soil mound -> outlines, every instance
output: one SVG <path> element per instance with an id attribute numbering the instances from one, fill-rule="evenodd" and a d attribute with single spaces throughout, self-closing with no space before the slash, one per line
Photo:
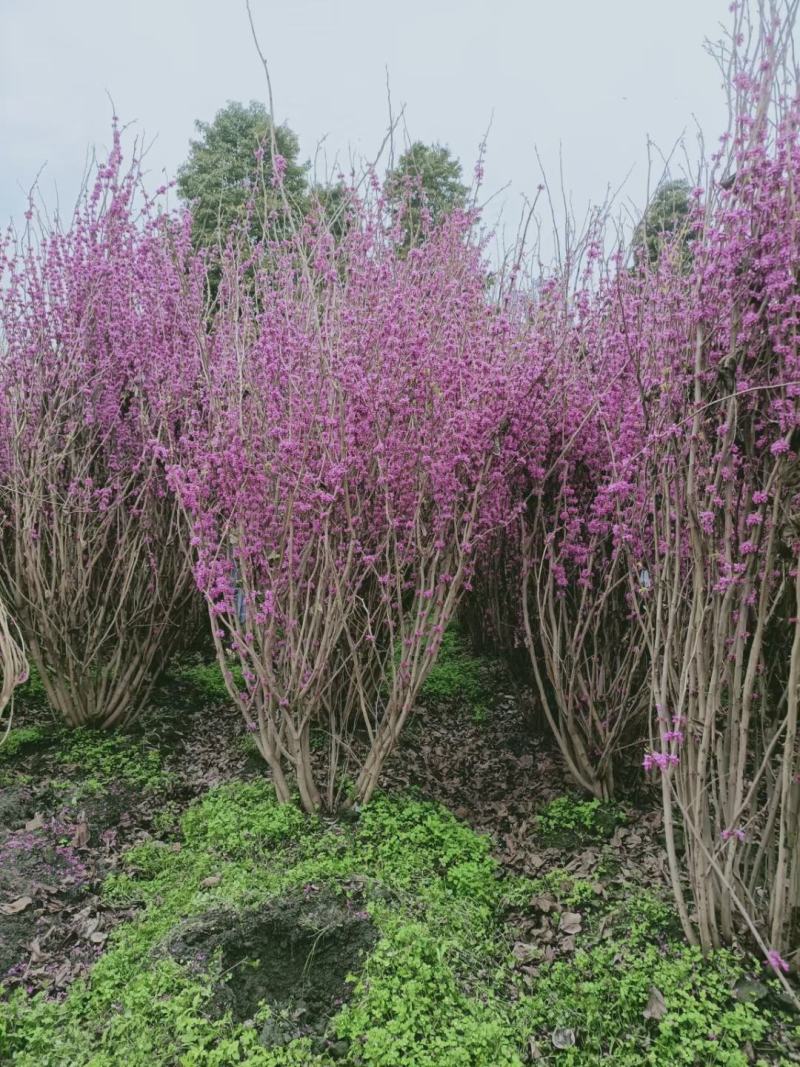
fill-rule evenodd
<path id="1" fill-rule="evenodd" d="M 284 897 L 255 909 L 239 912 L 220 909 L 186 921 L 171 936 L 166 947 L 170 955 L 193 970 L 206 970 L 212 960 L 220 959 L 222 978 L 215 990 L 213 1008 L 221 1014 L 228 1011 L 239 1021 L 251 1019 L 264 1002 L 271 1008 L 271 1016 L 263 1026 L 262 1039 L 265 1046 L 283 1044 L 299 1036 L 321 1036 L 352 990 L 347 975 L 356 974 L 379 935 L 358 901 L 333 891 L 315 889 Z"/>

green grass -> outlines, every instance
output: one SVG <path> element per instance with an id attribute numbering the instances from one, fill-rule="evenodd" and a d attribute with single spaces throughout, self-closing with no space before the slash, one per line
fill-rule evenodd
<path id="1" fill-rule="evenodd" d="M 30 746 L 46 745 L 47 766 L 51 770 L 46 779 L 50 790 L 59 795 L 69 794 L 76 802 L 83 798 L 102 796 L 111 786 L 144 794 L 162 791 L 168 788 L 175 779 L 164 767 L 160 752 L 141 739 L 130 735 L 106 732 L 86 727 L 71 729 L 61 724 L 52 724 L 47 726 L 37 725 L 14 728 L 0 749 L 0 786 L 35 782 L 38 776 L 23 775 L 15 766 L 15 761 Z"/>
<path id="2" fill-rule="evenodd" d="M 47 739 L 47 733 L 41 726 L 32 726 L 12 728 L 0 746 L 0 761 L 9 762 L 15 758 L 24 747 L 38 745 Z"/>
<path id="3" fill-rule="evenodd" d="M 500 881 L 486 842 L 437 806 L 412 799 L 376 799 L 353 826 L 332 826 L 275 803 L 270 786 L 261 781 L 217 788 L 183 816 L 181 849 L 150 841 L 135 848 L 127 856 L 127 870 L 105 882 L 108 903 L 141 905 L 142 917 L 119 928 L 88 980 L 76 983 L 62 1004 L 13 994 L 0 1027 L 0 1059 L 28 1067 L 117 1065 L 124 1049 L 126 1065 L 254 1065 L 269 1067 L 296 1064 L 319 1067 L 332 1061 L 302 1038 L 276 1050 L 259 1045 L 259 1028 L 216 1018 L 206 1011 L 216 974 L 201 980 L 158 952 L 182 918 L 218 908 L 247 909 L 308 885 L 345 887 L 357 880 L 381 938 L 354 984 L 353 997 L 332 1020 L 332 1035 L 350 1043 L 352 1062 L 379 1067 L 452 1067 L 521 1065 L 520 1044 L 499 979 L 505 954 L 499 917 Z"/>
<path id="4" fill-rule="evenodd" d="M 81 787 L 88 792 L 97 792 L 115 782 L 146 792 L 154 792 L 169 784 L 169 775 L 163 768 L 161 756 L 158 750 L 149 746 L 144 742 L 122 734 L 111 734 L 87 728 L 60 731 L 58 738 L 58 763 L 66 769 L 73 768 L 79 774 Z"/>
<path id="5" fill-rule="evenodd" d="M 15 699 L 21 706 L 40 707 L 46 705 L 47 701 L 44 685 L 35 664 L 29 663 L 29 673 L 27 681 L 16 690 Z"/>
<path id="6" fill-rule="evenodd" d="M 800 1025 L 781 1004 L 776 987 L 756 962 L 723 950 L 704 958 L 682 941 L 671 903 L 653 890 L 605 877 L 620 857 L 604 843 L 627 816 L 618 806 L 570 795 L 555 798 L 538 811 L 533 831 L 541 844 L 601 846 L 597 872 L 582 878 L 559 866 L 537 878 L 507 877 L 492 857 L 489 843 L 440 807 L 412 796 L 375 798 L 353 822 L 334 823 L 276 803 L 270 784 L 260 779 L 215 788 L 182 815 L 177 803 L 165 802 L 154 827 L 169 840 L 142 842 L 127 853 L 123 867 L 107 879 L 102 890 L 107 906 L 138 909 L 137 917 L 118 926 L 88 978 L 75 982 L 62 1002 L 7 991 L 0 1005 L 0 1062 L 25 1067 L 230 1067 L 516 1067 L 531 1061 L 555 1067 L 652 1066 L 740 1067 L 790 1064 L 800 1041 Z M 352 996 L 331 1019 L 328 1036 L 343 1047 L 336 1059 L 305 1037 L 271 1049 L 261 1044 L 261 1027 L 271 1014 L 265 1003 L 244 1023 L 211 1010 L 222 975 L 220 959 L 210 959 L 207 973 L 180 965 L 164 948 L 185 919 L 221 909 L 245 912 L 312 888 L 358 895 L 380 936 L 360 973 L 351 977 Z M 14 728 L 0 751 L 4 775 L 31 747 L 44 742 L 57 777 L 52 786 L 92 795 L 117 782 L 142 793 L 164 791 L 172 781 L 159 752 L 139 737 L 37 724 Z M 478 721 L 487 718 L 497 681 L 492 664 L 473 655 L 465 638 L 451 628 L 421 696 L 429 704 L 464 708 Z M 556 929 L 563 910 L 581 915 L 574 951 L 547 963 L 549 941 L 534 936 L 525 964 L 512 953 L 519 917 Z M 188 660 L 171 668 L 167 682 L 195 702 L 221 704 L 230 701 L 218 666 Z M 21 707 L 43 703 L 43 686 L 35 674 L 20 693 Z M 756 1002 L 736 999 L 736 985 L 755 977 L 764 992 Z"/>
<path id="7" fill-rule="evenodd" d="M 684 942 L 672 902 L 652 889 L 622 884 L 607 885 L 576 878 L 566 869 L 555 868 L 539 879 L 513 879 L 503 900 L 516 915 L 524 914 L 527 903 L 555 902 L 552 912 L 554 926 L 561 911 L 576 912 L 582 920 L 575 953 L 550 963 L 542 962 L 548 942 L 533 943 L 527 962 L 537 962 L 535 977 L 519 976 L 518 1026 L 527 1033 L 538 1063 L 560 1067 L 640 1067 L 681 1067 L 745 1067 L 749 1064 L 790 1064 L 779 1054 L 793 1017 L 780 1002 L 777 983 L 763 978 L 761 964 L 723 949 L 705 956 Z M 737 985 L 755 976 L 762 975 L 757 985 L 764 993 L 763 1003 L 738 1001 L 735 992 Z"/>
<path id="8" fill-rule="evenodd" d="M 485 721 L 491 708 L 495 686 L 496 664 L 473 653 L 468 640 L 453 626 L 445 632 L 437 658 L 421 690 L 420 696 L 423 702 L 462 706 L 469 709 L 476 721 Z"/>
<path id="9" fill-rule="evenodd" d="M 210 662 L 198 659 L 185 658 L 176 660 L 170 667 L 166 674 L 166 683 L 171 684 L 178 683 L 197 694 L 202 701 L 208 704 L 230 703 L 231 699 L 220 668 L 216 659 Z M 241 667 L 238 663 L 232 661 L 230 665 L 231 674 L 240 690 L 245 688 Z"/>
<path id="10" fill-rule="evenodd" d="M 503 877 L 486 841 L 439 806 L 411 797 L 377 797 L 354 823 L 335 824 L 276 803 L 270 785 L 261 780 L 218 787 L 187 811 L 181 820 L 179 843 L 145 842 L 128 852 L 124 870 L 105 881 L 104 896 L 108 905 L 139 906 L 139 917 L 118 927 L 88 979 L 75 983 L 62 1003 L 12 994 L 0 1019 L 0 1060 L 25 1067 L 111 1067 L 122 1061 L 134 1067 L 180 1064 L 184 1067 L 331 1067 L 335 1062 L 361 1067 L 520 1067 L 533 1046 L 545 1065 L 681 1064 L 745 1066 L 745 1048 L 767 1049 L 778 1015 L 755 1003 L 738 1003 L 731 990 L 745 973 L 743 961 L 724 951 L 705 959 L 675 938 L 672 908 L 653 893 L 637 890 L 606 901 L 598 886 L 558 868 L 537 879 Z M 352 996 L 330 1021 L 330 1036 L 350 1049 L 336 1061 L 304 1037 L 271 1049 L 260 1044 L 260 1028 L 270 1009 L 264 1004 L 250 1023 L 217 1016 L 209 1009 L 219 974 L 213 959 L 207 974 L 187 970 L 164 952 L 164 945 L 185 918 L 223 909 L 250 910 L 312 887 L 359 893 L 380 936 L 361 973 L 352 977 Z M 586 919 L 573 957 L 540 966 L 535 976 L 520 972 L 511 952 L 513 939 L 506 918 L 510 907 L 522 914 L 533 896 L 548 894 L 560 909 L 578 910 Z M 664 1012 L 646 1017 L 654 988 L 664 1000 Z M 562 1030 L 575 1044 L 556 1050 L 552 1034 Z"/>
<path id="11" fill-rule="evenodd" d="M 537 834 L 543 844 L 566 845 L 570 844 L 578 846 L 603 840 L 610 837 L 616 827 L 627 820 L 618 805 L 610 802 L 604 803 L 597 799 L 584 799 L 570 795 L 555 797 L 538 812 L 535 823 Z"/>
<path id="12" fill-rule="evenodd" d="M 160 752 L 143 741 L 126 734 L 110 733 L 87 727 L 71 729 L 60 724 L 32 725 L 13 729 L 0 749 L 0 761 L 15 777 L 19 777 L 13 766 L 15 760 L 26 747 L 47 744 L 47 755 L 58 775 L 49 781 L 53 788 L 75 790 L 84 795 L 99 794 L 114 783 L 145 792 L 156 792 L 170 784 L 171 776 L 164 770 Z"/>
<path id="13" fill-rule="evenodd" d="M 628 938 L 611 940 L 577 952 L 573 959 L 546 966 L 525 1003 L 529 1028 L 542 1054 L 542 1062 L 568 1066 L 594 1067 L 612 1063 L 617 1067 L 680 1065 L 743 1067 L 755 1061 L 747 1057 L 746 1046 L 757 1047 L 770 1030 L 770 1017 L 755 1004 L 735 1001 L 731 991 L 743 974 L 741 962 L 732 954 L 721 950 L 704 960 L 698 950 L 677 943 L 665 948 L 651 942 Z M 552 1034 L 565 1030 L 575 1044 L 555 1052 Z"/>
<path id="14" fill-rule="evenodd" d="M 571 909 L 592 905 L 597 901 L 599 887 L 597 883 L 580 878 L 576 878 L 567 869 L 553 868 L 540 878 L 516 877 L 508 880 L 503 895 L 503 905 L 508 908 L 524 910 L 533 898 L 541 896 L 552 898 L 555 903 L 564 909 Z"/>

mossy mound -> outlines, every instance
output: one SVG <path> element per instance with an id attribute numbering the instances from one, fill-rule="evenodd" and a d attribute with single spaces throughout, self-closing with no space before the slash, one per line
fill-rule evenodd
<path id="1" fill-rule="evenodd" d="M 167 941 L 166 950 L 172 957 L 195 973 L 206 972 L 212 959 L 221 967 L 222 979 L 215 984 L 211 1006 L 219 1019 L 227 1014 L 238 1023 L 252 1020 L 260 1008 L 268 1006 L 272 1013 L 261 1028 L 261 1042 L 267 1046 L 285 1044 L 300 1036 L 320 1037 L 352 992 L 352 979 L 379 937 L 376 929 L 354 897 L 325 888 L 307 887 L 305 891 L 289 893 L 257 908 L 239 912 L 228 909 L 215 910 L 183 922 Z"/>

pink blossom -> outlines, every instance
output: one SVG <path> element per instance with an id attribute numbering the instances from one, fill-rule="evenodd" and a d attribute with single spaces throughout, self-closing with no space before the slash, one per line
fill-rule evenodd
<path id="1" fill-rule="evenodd" d="M 777 950 L 772 949 L 767 952 L 766 958 L 769 965 L 776 973 L 781 972 L 788 973 L 790 969 L 788 962 L 784 959 L 782 957 Z"/>

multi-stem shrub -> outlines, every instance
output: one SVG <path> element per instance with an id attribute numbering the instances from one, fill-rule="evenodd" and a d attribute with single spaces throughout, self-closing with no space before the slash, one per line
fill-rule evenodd
<path id="1" fill-rule="evenodd" d="M 515 342 L 509 320 L 486 303 L 486 269 L 465 217 L 455 217 L 429 234 L 421 245 L 406 252 L 377 209 L 353 200 L 347 232 L 337 243 L 323 225 L 309 220 L 298 234 L 260 249 L 258 262 L 240 263 L 231 251 L 224 265 L 203 383 L 203 412 L 184 435 L 172 479 L 192 523 L 197 581 L 208 599 L 222 671 L 273 775 L 279 798 L 287 800 L 295 787 L 305 809 L 334 806 L 347 773 L 356 767 L 355 796 L 367 800 L 413 706 L 471 573 L 476 543 L 493 517 L 486 507 L 498 468 L 510 380 L 505 367 Z M 323 728 L 329 738 L 324 782 L 311 766 L 311 725 Z M 245 686 L 237 685 L 228 666 L 230 650 L 241 660 Z"/>
<path id="2" fill-rule="evenodd" d="M 532 303 L 531 375 L 559 405 L 533 404 L 523 389 L 519 411 L 529 410 L 540 452 L 514 444 L 529 463 L 510 484 L 523 503 L 520 546 L 506 538 L 503 559 L 518 562 L 525 636 L 542 705 L 576 782 L 599 797 L 613 786 L 612 769 L 628 730 L 650 704 L 652 729 L 644 766 L 661 773 L 667 846 L 678 907 L 687 936 L 708 948 L 732 937 L 738 917 L 781 975 L 800 952 L 800 779 L 798 713 L 800 694 L 800 487 L 797 474 L 800 445 L 800 228 L 796 182 L 800 167 L 800 100 L 798 72 L 788 61 L 793 11 L 776 3 L 759 5 L 756 24 L 750 25 L 747 5 L 733 4 L 732 49 L 722 54 L 734 108 L 730 130 L 712 161 L 705 187 L 692 191 L 690 247 L 665 244 L 657 261 L 630 269 L 617 259 L 606 277 L 548 306 L 545 288 Z M 524 413 L 511 422 L 525 440 Z"/>
<path id="3" fill-rule="evenodd" d="M 0 717 L 11 702 L 16 688 L 28 679 L 28 665 L 18 632 L 4 605 L 0 599 Z M 11 728 L 11 714 L 4 729 L 0 718 L 0 743 L 4 742 Z"/>
<path id="4" fill-rule="evenodd" d="M 617 521 L 615 500 L 626 481 L 629 458 L 643 439 L 634 356 L 616 318 L 612 275 L 596 278 L 600 248 L 595 236 L 587 245 L 588 270 L 576 292 L 561 278 L 544 284 L 529 303 L 524 369 L 519 373 L 509 431 L 504 440 L 506 480 L 496 489 L 494 507 L 503 520 L 479 556 L 476 584 L 480 597 L 472 597 L 470 624 L 482 623 L 489 643 L 511 657 L 520 645 L 527 650 L 529 667 L 540 708 L 576 784 L 597 798 L 608 798 L 614 792 L 615 768 L 623 741 L 643 736 L 646 706 L 647 663 L 645 645 L 628 641 L 632 596 L 625 535 Z"/>
<path id="5" fill-rule="evenodd" d="M 642 438 L 635 370 L 628 339 L 619 331 L 609 282 L 601 278 L 597 291 L 580 290 L 556 320 L 561 322 L 560 352 L 548 375 L 548 392 L 561 399 L 550 407 L 548 450 L 538 471 L 519 483 L 527 501 L 519 520 L 520 602 L 524 636 L 542 709 L 574 780 L 586 791 L 604 800 L 612 795 L 621 744 L 642 721 L 646 705 L 646 667 L 644 646 L 628 640 L 631 590 L 628 561 L 622 548 L 628 536 L 615 520 L 615 496 L 626 483 L 628 458 Z M 589 264 L 597 257 L 597 246 L 589 245 Z"/>
<path id="6" fill-rule="evenodd" d="M 749 56 L 735 50 L 729 59 L 736 104 L 730 144 L 723 140 L 693 242 L 691 268 L 666 254 L 628 306 L 628 324 L 650 350 L 645 356 L 648 437 L 622 507 L 628 526 L 649 530 L 650 547 L 644 548 L 650 592 L 633 603 L 651 663 L 652 736 L 644 767 L 661 774 L 667 842 L 676 897 L 687 936 L 707 948 L 731 938 L 737 920 L 745 922 L 778 972 L 787 970 L 800 945 L 800 768 L 798 757 L 798 701 L 800 685 L 800 602 L 797 456 L 800 445 L 800 237 L 796 181 L 800 166 L 800 114 L 796 75 L 781 65 L 781 45 L 788 27 L 773 18 L 751 37 L 746 31 L 746 10 L 737 8 L 735 38 L 755 41 Z M 684 875 L 688 875 L 691 904 L 684 897 Z M 723 165 L 731 175 L 722 182 L 716 180 Z"/>
<path id="7" fill-rule="evenodd" d="M 117 128 L 112 151 L 65 230 L 56 225 L 34 238 L 33 211 L 23 240 L 0 247 L 3 275 L 0 302 L 0 592 L 14 614 L 51 703 L 70 725 L 121 723 L 133 716 L 145 701 L 154 675 L 185 631 L 193 587 L 177 503 L 167 489 L 159 427 L 175 408 L 184 382 L 192 381 L 191 359 L 201 327 L 202 279 L 189 259 L 187 227 L 162 216 L 141 189 L 136 161 L 125 171 Z"/>

